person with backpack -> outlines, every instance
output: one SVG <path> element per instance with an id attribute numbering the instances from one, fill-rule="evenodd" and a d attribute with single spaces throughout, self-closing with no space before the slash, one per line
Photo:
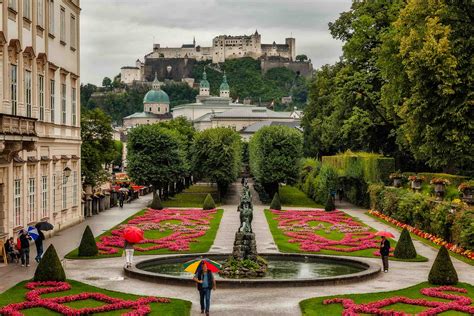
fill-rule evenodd
<path id="1" fill-rule="evenodd" d="M 211 290 L 216 290 L 216 282 L 212 272 L 208 270 L 208 268 L 205 262 L 201 262 L 201 267 L 195 275 L 193 279 L 197 284 L 197 286 L 200 296 L 201 314 L 206 313 L 206 316 L 209 316 Z"/>
<path id="2" fill-rule="evenodd" d="M 45 240 L 45 237 L 43 233 L 40 229 L 37 229 L 38 231 L 39 236 L 38 237 L 35 241 L 36 248 L 37 252 L 37 256 L 35 258 L 36 262 L 39 263 L 41 259 L 43 252 L 43 240 Z"/>
<path id="3" fill-rule="evenodd" d="M 21 232 L 18 243 L 20 247 L 20 254 L 22 266 L 24 266 L 28 267 L 29 265 L 30 245 L 29 243 L 31 239 L 32 240 L 31 236 L 29 236 L 27 231 L 25 230 L 21 230 Z"/>

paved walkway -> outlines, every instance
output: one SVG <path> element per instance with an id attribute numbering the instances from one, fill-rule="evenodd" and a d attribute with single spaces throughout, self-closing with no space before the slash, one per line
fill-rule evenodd
<path id="1" fill-rule="evenodd" d="M 213 315 L 300 315 L 298 303 L 304 299 L 317 296 L 388 291 L 404 288 L 427 280 L 427 276 L 433 260 L 437 253 L 434 249 L 415 240 L 415 245 L 419 253 L 430 259 L 428 263 L 390 262 L 390 273 L 382 273 L 375 279 L 348 285 L 319 286 L 267 289 L 263 288 L 219 289 L 212 293 L 212 303 L 211 310 Z M 200 315 L 197 291 L 194 286 L 163 285 L 126 278 L 123 274 L 123 257 L 97 260 L 69 260 L 65 262 L 66 273 L 69 278 L 107 289 L 137 294 L 174 297 L 192 301 L 192 315 Z M 73 228 L 52 239 L 62 255 L 76 247 L 85 224 L 89 222 L 96 234 L 111 227 L 142 207 L 144 200 L 139 200 L 139 203 L 130 206 L 134 209 L 115 210 L 108 211 L 90 219 L 79 228 Z M 239 214 L 236 210 L 241 187 L 240 182 L 232 185 L 229 197 L 224 206 L 224 214 L 211 252 L 223 253 L 232 251 L 234 236 L 239 224 Z M 264 206 L 259 203 L 257 194 L 253 191 L 254 209 L 253 228 L 257 236 L 257 247 L 260 252 L 277 252 L 263 212 Z M 365 215 L 365 211 L 348 204 L 343 204 L 338 207 L 377 229 L 390 231 L 398 237 L 398 231 Z M 461 281 L 474 284 L 474 267 L 452 258 Z M 11 277 L 0 285 L 0 291 L 25 278 L 25 274 L 21 275 L 13 282 Z M 136 256 L 137 261 L 154 257 L 152 256 Z M 380 259 L 361 259 L 372 262 L 380 264 Z M 19 266 L 12 273 L 21 271 Z M 111 217 L 106 220 L 109 211 Z"/>

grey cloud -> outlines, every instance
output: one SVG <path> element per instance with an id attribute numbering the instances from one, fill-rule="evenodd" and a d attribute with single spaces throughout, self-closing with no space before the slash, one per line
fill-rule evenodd
<path id="1" fill-rule="evenodd" d="M 262 42 L 281 42 L 292 34 L 296 39 L 298 53 L 305 53 L 311 58 L 315 67 L 338 60 L 342 43 L 331 38 L 327 26 L 328 22 L 335 20 L 342 11 L 348 10 L 351 4 L 351 0 L 239 0 L 117 0 L 81 0 L 81 48 L 82 82 L 91 82 L 99 85 L 104 76 L 113 76 L 119 73 L 121 66 L 130 65 L 138 58 L 142 59 L 144 55 L 151 50 L 153 41 L 171 47 L 191 42 L 194 35 L 201 46 L 209 46 L 213 37 L 220 34 L 229 34 L 236 35 L 253 33 L 257 28 L 262 35 Z"/>

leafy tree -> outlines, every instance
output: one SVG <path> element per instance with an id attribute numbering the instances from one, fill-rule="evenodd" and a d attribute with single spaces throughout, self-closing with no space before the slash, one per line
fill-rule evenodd
<path id="1" fill-rule="evenodd" d="M 81 84 L 80 91 L 81 101 L 81 105 L 84 106 L 89 109 L 87 106 L 91 97 L 93 93 L 97 91 L 97 86 L 89 83 L 87 84 Z"/>
<path id="2" fill-rule="evenodd" d="M 194 173 L 200 178 L 208 179 L 214 183 L 217 183 L 220 194 L 225 194 L 229 185 L 237 179 L 241 170 L 241 148 L 242 146 L 239 134 L 232 129 L 220 127 L 205 130 L 196 134 L 192 149 L 192 164 Z"/>
<path id="3" fill-rule="evenodd" d="M 114 155 L 113 166 L 117 166 L 121 167 L 122 166 L 123 148 L 123 144 L 122 142 L 118 140 L 114 140 L 114 146 L 113 144 L 114 150 Z"/>
<path id="4" fill-rule="evenodd" d="M 65 281 L 66 279 L 65 273 L 60 260 L 55 249 L 54 245 L 51 244 L 48 248 L 44 254 L 42 259 L 35 270 L 34 279 L 35 282 L 39 282 L 54 281 L 58 282 Z"/>
<path id="5" fill-rule="evenodd" d="M 104 78 L 102 82 L 102 87 L 107 88 L 112 88 L 112 80 L 108 77 L 104 77 Z"/>
<path id="6" fill-rule="evenodd" d="M 300 62 L 304 62 L 308 60 L 308 59 L 307 55 L 303 54 L 299 54 L 301 55 L 298 55 L 295 57 L 296 61 Z"/>
<path id="7" fill-rule="evenodd" d="M 96 256 L 98 253 L 98 248 L 95 239 L 91 230 L 89 226 L 86 226 L 78 249 L 78 256 L 83 257 L 87 257 Z"/>
<path id="8" fill-rule="evenodd" d="M 151 125 L 141 125 L 134 128 L 129 132 L 127 147 L 128 173 L 135 182 L 143 184 L 152 184 L 157 191 L 158 189 L 160 194 L 168 195 L 168 189 L 171 184 L 176 182 L 183 177 L 189 167 L 184 146 L 181 135 L 177 131 L 165 128 L 156 123 Z"/>
<path id="9" fill-rule="evenodd" d="M 267 126 L 259 130 L 251 139 L 249 145 L 250 165 L 252 173 L 260 183 L 264 186 L 267 193 L 272 196 L 278 191 L 279 183 L 283 183 L 291 184 L 297 181 L 299 171 L 298 162 L 302 155 L 302 136 L 300 132 L 295 129 L 285 126 Z"/>
<path id="10" fill-rule="evenodd" d="M 111 120 L 104 112 L 99 109 L 95 109 L 81 113 L 81 135 L 82 139 L 81 154 L 81 163 L 82 175 L 86 184 L 95 185 L 105 180 L 107 176 L 104 165 L 113 161 L 115 157 L 114 143 L 112 137 L 112 133 Z"/>

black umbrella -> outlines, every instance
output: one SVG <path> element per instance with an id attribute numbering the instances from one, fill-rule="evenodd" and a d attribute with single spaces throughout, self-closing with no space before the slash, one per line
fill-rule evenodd
<path id="1" fill-rule="evenodd" d="M 38 229 L 44 231 L 48 231 L 53 229 L 54 227 L 51 223 L 47 222 L 39 222 L 34 226 Z"/>

